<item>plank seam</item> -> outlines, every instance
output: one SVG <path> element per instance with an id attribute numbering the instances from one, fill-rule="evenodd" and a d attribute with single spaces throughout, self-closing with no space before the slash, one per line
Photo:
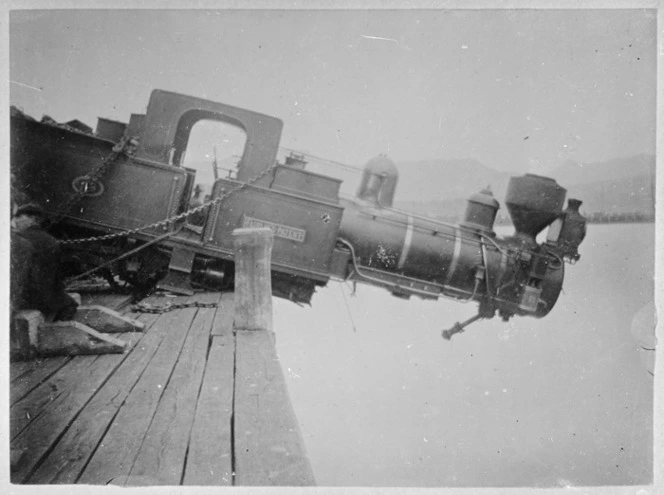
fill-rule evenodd
<path id="1" fill-rule="evenodd" d="M 97 446 L 93 455 L 89 457 L 84 467 L 77 478 L 76 483 L 81 483 L 81 479 L 89 475 L 88 471 L 93 460 L 95 460 L 97 451 L 110 430 L 115 426 L 115 419 L 123 410 L 136 387 L 142 380 L 137 379 L 127 395 L 113 417 L 113 420 L 106 429 Z M 127 476 L 123 483 L 126 484 L 139 454 L 148 430 L 153 420 L 157 409 L 158 403 L 164 393 L 165 385 L 161 390 L 160 394 L 156 397 L 157 403 L 153 411 L 146 429 L 141 438 L 135 454 L 128 468 L 126 475 L 115 476 L 103 481 L 96 480 L 89 483 L 91 484 L 108 484 L 116 479 L 119 480 L 124 476 Z M 195 310 L 191 317 L 188 317 L 189 323 L 183 337 L 178 351 L 176 359 L 180 357 L 184 343 L 186 339 L 196 312 Z M 169 342 L 168 337 L 173 335 L 175 331 L 171 330 L 162 336 L 156 349 L 161 349 L 161 347 Z M 158 350 L 152 354 L 150 361 L 140 373 L 141 379 L 150 367 L 154 358 Z M 170 381 L 170 375 L 174 372 L 171 368 L 166 384 Z M 163 315 L 159 315 L 154 322 L 160 321 Z"/>
<path id="2" fill-rule="evenodd" d="M 68 390 L 59 390 L 57 394 L 51 397 L 49 403 L 43 407 L 34 415 L 30 417 L 28 422 L 17 432 L 12 432 L 11 435 L 10 442 L 15 441 L 18 437 L 22 433 L 30 427 L 34 422 L 45 414 L 51 404 L 62 396 Z"/>
<path id="3" fill-rule="evenodd" d="M 114 366 L 100 385 L 76 413 L 72 417 L 49 447 L 26 475 L 24 478 L 23 483 L 28 483 L 30 479 L 41 466 L 64 436 L 72 425 L 77 419 L 90 402 L 100 391 L 110 378 L 126 359 L 130 353 L 128 352 L 123 355 L 121 360 Z M 96 356 L 95 363 L 101 356 Z"/>
<path id="4" fill-rule="evenodd" d="M 112 425 L 113 425 L 116 417 L 122 409 L 131 393 L 137 385 L 149 366 L 150 362 L 161 346 L 165 339 L 162 337 L 151 356 L 148 362 L 127 392 L 127 393 L 119 406 L 118 406 L 103 432 L 99 437 L 98 441 L 94 448 L 90 453 L 87 460 L 80 470 L 74 482 L 77 484 L 85 472 L 89 464 L 94 457 L 98 449 Z M 99 387 L 98 392 L 104 387 Z M 118 369 L 116 368 L 114 372 Z"/>
<path id="5" fill-rule="evenodd" d="M 53 452 L 59 445 L 62 440 L 68 433 L 73 424 L 75 424 L 89 405 L 102 391 L 107 382 L 113 377 L 115 373 L 126 361 L 133 352 L 135 345 L 125 353 L 124 352 L 119 360 L 108 373 L 102 382 L 92 393 L 88 399 L 78 410 L 64 426 L 62 431 L 53 441 L 40 457 L 31 469 L 22 476 L 20 483 L 28 483 L 31 478 L 38 472 Z M 158 318 L 155 318 L 152 322 L 147 325 L 145 330 L 138 338 L 135 343 L 136 345 L 143 339 L 149 328 L 151 328 Z M 95 356 L 95 360 L 88 365 L 91 366 L 99 360 L 102 356 Z M 69 364 L 73 359 L 68 360 Z"/>
<path id="6" fill-rule="evenodd" d="M 26 396 L 33 390 L 46 381 L 52 376 L 56 373 L 65 365 L 71 360 L 71 356 L 68 356 L 57 368 L 38 382 L 29 390 L 22 396 L 15 399 L 12 403 L 12 405 L 20 401 Z M 11 380 L 11 385 L 15 387 L 17 382 L 30 373 L 37 370 L 28 370 L 16 377 Z"/>
<path id="7" fill-rule="evenodd" d="M 147 433 L 149 432 L 157 413 L 158 407 L 171 380 L 175 370 L 177 368 L 177 364 L 184 349 L 192 327 L 200 310 L 199 308 L 196 308 L 188 326 L 186 333 L 182 341 L 182 344 L 176 357 L 167 379 L 161 389 L 160 395 L 149 422 L 144 432 L 139 446 L 131 463 L 131 466 L 128 471 L 128 474 L 122 485 L 126 487 L 130 477 L 133 471 L 146 439 Z"/>
<path id="8" fill-rule="evenodd" d="M 40 408 L 38 412 L 34 416 L 30 417 L 28 422 L 16 433 L 10 432 L 11 437 L 10 441 L 14 441 L 22 433 L 26 430 L 38 419 L 48 412 L 50 406 L 65 393 L 69 392 L 71 390 L 66 387 L 62 389 L 58 389 L 58 393 L 52 396 L 47 404 Z M 100 357 L 96 356 L 81 372 L 93 366 L 95 361 Z M 45 380 L 36 387 L 33 390 L 44 384 L 47 381 Z M 14 404 L 18 407 L 20 401 L 18 401 Z M 71 360 L 67 361 L 71 363 Z"/>
<path id="9" fill-rule="evenodd" d="M 163 343 L 164 340 L 163 335 L 155 347 L 150 359 L 127 392 L 125 397 L 117 408 L 107 425 L 96 444 L 90 453 L 87 460 L 83 465 L 76 477 L 74 483 L 78 483 L 90 462 L 96 453 L 103 440 L 114 422 L 116 417 L 126 402 L 127 399 L 140 380 L 148 367 L 149 363 L 154 355 Z M 143 336 L 134 344 L 136 345 L 141 341 L 149 329 L 154 326 L 159 318 L 158 316 L 144 329 Z M 109 374 L 108 381 L 129 356 L 133 352 L 134 348 L 132 348 L 118 366 Z M 107 382 L 106 380 L 103 385 L 98 388 L 90 399 L 81 410 L 81 413 L 88 404 L 96 395 L 102 391 L 103 387 Z M 74 422 L 72 422 L 68 427 Z"/>
<path id="10" fill-rule="evenodd" d="M 230 423 L 230 441 L 231 463 L 231 486 L 236 486 L 236 463 L 235 440 L 235 415 L 236 397 L 237 389 L 236 385 L 237 367 L 238 358 L 237 353 L 237 341 L 235 329 L 231 329 L 233 340 L 233 381 L 232 379 L 233 389 L 231 410 Z"/>
<path id="11" fill-rule="evenodd" d="M 189 431 L 185 453 L 183 467 L 179 483 L 180 485 L 184 485 L 184 479 L 186 475 L 189 451 L 191 443 L 193 428 L 203 387 L 203 384 L 205 380 L 205 374 L 209 360 L 210 350 L 211 352 L 212 337 L 211 333 L 219 308 L 215 308 L 213 316 L 210 320 L 210 324 L 208 330 L 208 339 L 205 360 L 205 364 L 202 377 L 198 389 L 196 400 L 196 405 L 193 412 L 193 418 Z M 221 300 L 221 293 L 219 298 Z"/>

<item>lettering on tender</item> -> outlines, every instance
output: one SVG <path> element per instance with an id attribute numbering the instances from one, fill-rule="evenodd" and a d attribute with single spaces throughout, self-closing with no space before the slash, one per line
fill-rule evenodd
<path id="1" fill-rule="evenodd" d="M 273 232 L 275 236 L 298 242 L 305 242 L 305 236 L 306 232 L 305 230 L 292 227 L 244 215 L 243 219 L 242 228 L 270 228 Z"/>

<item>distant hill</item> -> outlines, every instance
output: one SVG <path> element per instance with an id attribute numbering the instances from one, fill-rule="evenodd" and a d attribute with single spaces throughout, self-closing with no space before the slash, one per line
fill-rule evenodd
<path id="1" fill-rule="evenodd" d="M 394 206 L 424 215 L 453 220 L 461 218 L 465 210 L 466 198 L 489 184 L 502 206 L 498 216 L 507 216 L 504 199 L 509 177 L 520 174 L 495 171 L 475 160 L 433 160 L 397 163 L 401 174 Z M 585 164 L 569 161 L 547 174 L 568 190 L 567 196 L 583 200 L 582 212 L 586 214 L 599 212 L 608 213 L 625 213 L 636 212 L 648 215 L 654 214 L 655 174 L 655 157 L 651 155 L 635 155 L 635 156 Z"/>
<path id="2" fill-rule="evenodd" d="M 600 212 L 605 213 L 627 213 L 636 212 L 654 215 L 654 175 L 651 179 L 648 175 L 639 175 L 625 178 L 600 181 L 584 184 L 580 184 L 569 187 L 567 197 L 574 197 L 582 200 L 581 212 L 587 214 Z"/>
<path id="3" fill-rule="evenodd" d="M 583 200 L 582 211 L 586 213 L 602 212 L 607 213 L 624 213 L 637 212 L 654 215 L 656 165 L 655 156 L 642 154 L 629 157 L 615 159 L 603 162 L 598 162 L 583 164 L 569 161 L 553 171 L 552 175 L 561 183 L 568 184 L 568 197 L 574 197 Z"/>
<path id="4" fill-rule="evenodd" d="M 655 174 L 655 156 L 642 154 L 632 156 L 614 159 L 602 162 L 580 163 L 569 160 L 549 173 L 549 174 L 566 187 L 582 184 L 587 184 L 605 180 L 617 180 L 640 176 L 650 176 L 654 178 Z"/>

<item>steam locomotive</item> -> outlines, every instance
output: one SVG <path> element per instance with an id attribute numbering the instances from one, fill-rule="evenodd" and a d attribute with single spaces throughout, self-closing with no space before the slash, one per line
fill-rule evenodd
<path id="1" fill-rule="evenodd" d="M 516 231 L 511 237 L 499 238 L 493 228 L 499 204 L 488 189 L 469 197 L 463 222 L 453 225 L 392 208 L 399 175 L 393 162 L 381 155 L 366 164 L 355 198 L 340 198 L 341 180 L 307 170 L 305 159 L 294 155 L 279 164 L 277 157 L 283 122 L 276 118 L 233 106 L 156 89 L 152 94 L 145 114 L 132 114 L 127 124 L 100 119 L 95 133 L 75 121 L 63 126 L 45 118 L 40 122 L 13 108 L 11 119 L 11 173 L 17 189 L 41 204 L 51 218 L 50 229 L 66 250 L 72 273 L 103 267 L 113 280 L 118 278 L 140 287 L 162 286 L 186 292 L 194 286 L 221 289 L 233 286 L 233 230 L 242 227 L 268 227 L 273 230 L 272 283 L 274 295 L 309 304 L 316 287 L 325 286 L 330 279 L 365 283 L 386 288 L 396 297 L 448 298 L 479 302 L 478 315 L 444 333 L 447 338 L 478 318 L 491 318 L 497 313 L 506 321 L 514 315 L 542 317 L 552 311 L 562 287 L 565 261 L 576 262 L 586 226 L 577 201 L 571 198 L 563 211 L 566 191 L 552 179 L 530 174 L 511 178 L 505 201 Z M 216 179 L 208 201 L 192 207 L 196 170 L 181 166 L 193 125 L 204 120 L 220 121 L 246 132 L 246 143 L 234 177 Z M 193 214 L 204 218 L 198 227 L 189 221 Z M 546 239 L 538 243 L 538 235 L 548 226 Z"/>

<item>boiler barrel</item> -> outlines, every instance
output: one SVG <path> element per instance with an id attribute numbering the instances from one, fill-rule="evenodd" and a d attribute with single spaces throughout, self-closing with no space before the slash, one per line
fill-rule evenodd
<path id="1" fill-rule="evenodd" d="M 376 271 L 417 279 L 445 287 L 443 294 L 458 297 L 468 297 L 472 295 L 476 284 L 477 267 L 488 265 L 489 280 L 497 281 L 506 264 L 501 261 L 502 255 L 491 245 L 485 245 L 484 252 L 487 259 L 483 259 L 483 250 L 480 235 L 471 229 L 441 223 L 412 216 L 406 213 L 347 202 L 340 228 L 340 237 L 350 243 L 354 248 L 357 264 L 369 273 Z M 486 286 L 481 283 L 476 295 L 480 297 Z"/>

